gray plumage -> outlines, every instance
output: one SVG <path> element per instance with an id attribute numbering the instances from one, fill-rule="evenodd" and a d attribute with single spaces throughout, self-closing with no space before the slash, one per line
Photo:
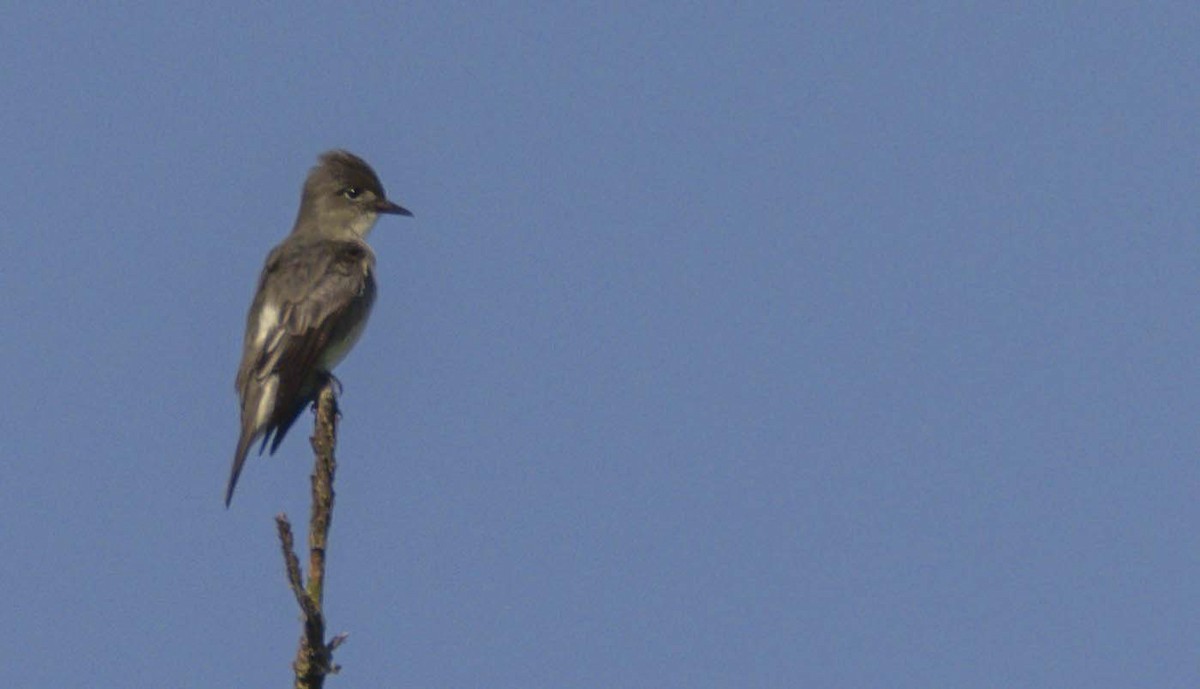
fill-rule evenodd
<path id="1" fill-rule="evenodd" d="M 291 234 L 268 254 L 247 319 L 243 354 L 235 384 L 240 399 L 241 429 L 225 497 L 227 507 L 251 446 L 261 439 L 259 454 L 269 445 L 273 454 L 300 413 L 311 403 L 331 372 L 361 335 L 375 298 L 374 254 L 365 240 L 380 213 L 411 216 L 410 212 L 388 200 L 378 178 L 367 162 L 343 150 L 324 153 L 306 179 L 296 222 Z"/>

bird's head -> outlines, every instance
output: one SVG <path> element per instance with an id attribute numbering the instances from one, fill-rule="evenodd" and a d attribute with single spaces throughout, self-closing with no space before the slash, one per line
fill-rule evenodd
<path id="1" fill-rule="evenodd" d="M 388 200 L 378 176 L 367 163 L 360 158 L 344 150 L 334 150 L 322 154 L 317 165 L 311 169 L 305 182 L 295 232 L 315 233 L 328 238 L 365 238 L 374 225 L 379 214 L 413 216 L 408 210 Z"/>

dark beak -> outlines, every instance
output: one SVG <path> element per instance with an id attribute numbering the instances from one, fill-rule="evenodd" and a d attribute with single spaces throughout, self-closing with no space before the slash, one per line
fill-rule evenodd
<path id="1" fill-rule="evenodd" d="M 380 199 L 376 206 L 376 212 L 384 214 L 392 214 L 411 217 L 414 216 L 410 211 L 394 203 L 385 199 Z"/>

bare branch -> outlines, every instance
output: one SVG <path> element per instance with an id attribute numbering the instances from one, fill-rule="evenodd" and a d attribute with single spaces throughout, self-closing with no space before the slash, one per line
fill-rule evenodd
<path id="1" fill-rule="evenodd" d="M 339 667 L 332 662 L 332 652 L 345 641 L 346 634 L 339 634 L 326 644 L 325 639 L 325 622 L 322 609 L 325 577 L 326 552 L 334 499 L 333 480 L 336 469 L 334 453 L 338 413 L 334 386 L 337 382 L 330 377 L 318 395 L 315 431 L 311 441 L 316 457 L 314 472 L 311 477 L 312 503 L 309 531 L 309 568 L 307 586 L 303 583 L 290 522 L 284 514 L 277 515 L 276 521 L 289 584 L 303 614 L 304 630 L 293 666 L 296 689 L 322 689 L 325 675 L 336 673 Z"/>
<path id="2" fill-rule="evenodd" d="M 334 500 L 333 482 L 336 469 L 334 450 L 336 443 L 337 422 L 339 414 L 333 383 L 327 383 L 320 392 L 317 405 L 316 429 L 311 441 L 316 458 L 314 473 L 311 478 L 312 504 L 309 531 L 309 577 L 307 589 L 310 597 L 320 606 L 323 601 L 325 570 L 325 558 Z"/>

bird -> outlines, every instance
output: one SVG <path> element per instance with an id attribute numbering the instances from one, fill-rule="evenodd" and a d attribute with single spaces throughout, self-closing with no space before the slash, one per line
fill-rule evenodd
<path id="1" fill-rule="evenodd" d="M 251 447 L 260 440 L 259 455 L 269 446 L 272 455 L 304 408 L 312 403 L 323 386 L 333 378 L 332 371 L 361 336 L 376 297 L 375 254 L 365 240 L 381 214 L 413 216 L 409 210 L 389 200 L 376 173 L 363 159 L 342 149 L 323 152 L 304 182 L 298 214 L 292 232 L 267 255 L 247 317 L 242 356 L 234 384 L 240 403 L 240 431 L 225 495 L 227 509 Z"/>

